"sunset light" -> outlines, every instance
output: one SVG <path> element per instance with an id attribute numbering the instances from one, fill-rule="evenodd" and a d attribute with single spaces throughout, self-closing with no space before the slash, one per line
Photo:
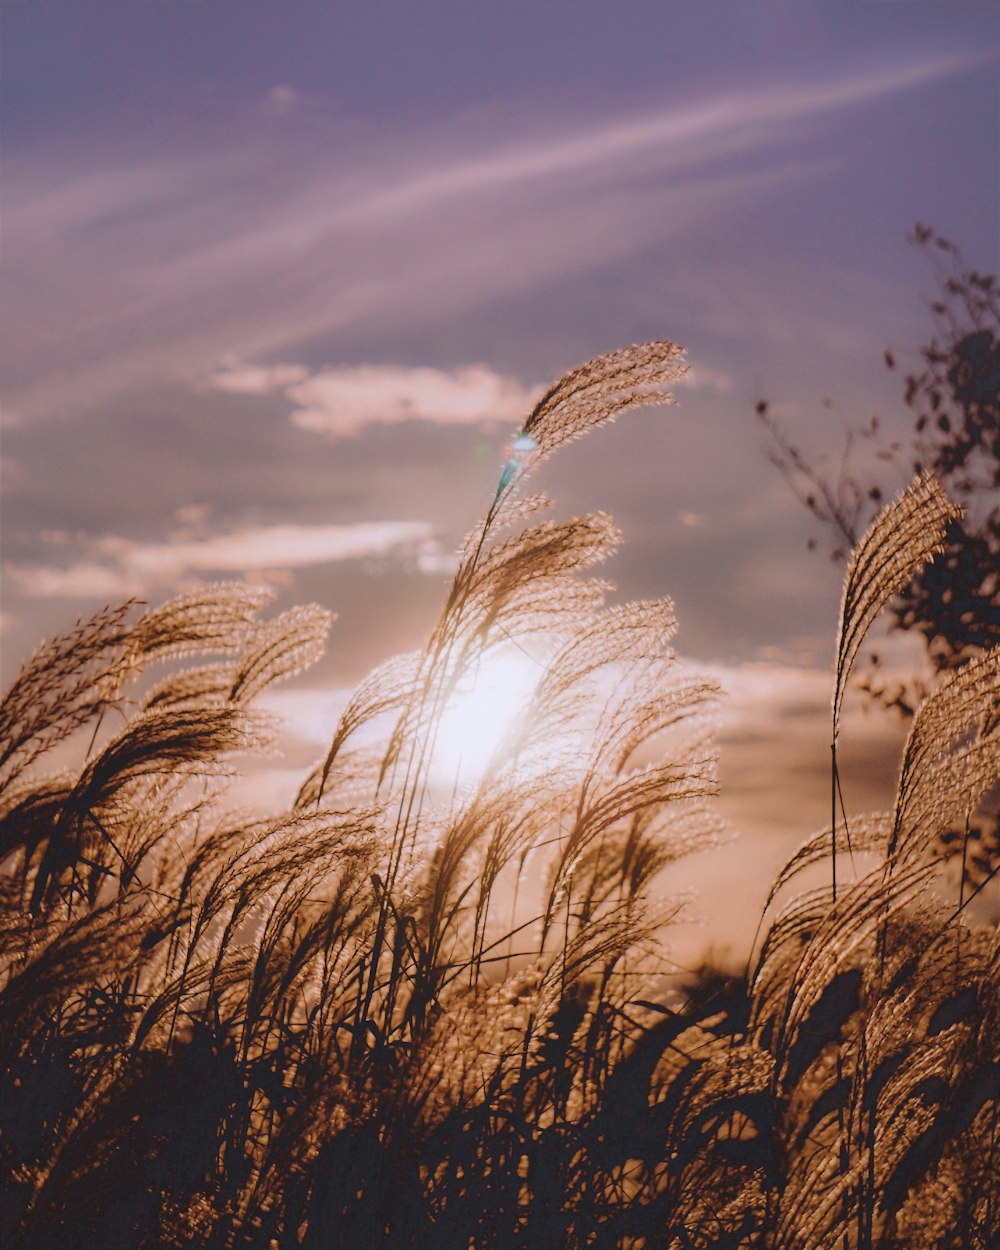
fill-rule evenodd
<path id="1" fill-rule="evenodd" d="M 785 0 L 460 4 L 0 0 L 4 30 L 0 460 L 0 1240 L 3 1250 L 819 1250 L 1000 1250 L 1000 181 L 1000 3 Z"/>
<path id="2" fill-rule="evenodd" d="M 485 773 L 505 735 L 528 704 L 542 672 L 538 662 L 523 651 L 512 645 L 494 650 L 483 658 L 471 679 L 462 685 L 441 718 L 435 746 L 435 770 L 442 784 L 467 785 L 474 783 Z"/>

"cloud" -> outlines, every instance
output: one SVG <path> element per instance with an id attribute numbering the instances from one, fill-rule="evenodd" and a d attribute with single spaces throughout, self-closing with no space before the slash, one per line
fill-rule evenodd
<path id="1" fill-rule="evenodd" d="M 82 561 L 64 569 L 47 566 L 31 566 L 4 562 L 4 576 L 23 593 L 32 597 L 108 600 L 125 598 L 140 591 L 142 586 L 119 569 L 90 561 Z"/>
<path id="2" fill-rule="evenodd" d="M 418 419 L 444 424 L 474 424 L 485 421 L 516 421 L 527 415 L 543 388 L 527 387 L 514 377 L 501 375 L 483 363 L 444 369 L 383 364 L 368 364 L 326 368 L 311 374 L 304 366 L 284 363 L 257 365 L 231 359 L 210 376 L 209 387 L 225 392 L 250 395 L 282 394 L 291 402 L 291 421 L 301 429 L 350 437 L 371 423 L 394 424 Z"/>
<path id="3" fill-rule="evenodd" d="M 325 370 L 286 389 L 286 394 L 296 404 L 291 420 L 300 428 L 343 435 L 355 434 L 369 422 L 395 423 L 416 419 L 448 423 L 474 423 L 486 420 L 515 420 L 527 414 L 540 391 L 523 387 L 516 379 L 499 375 L 483 363 L 446 371 L 433 368 L 406 368 L 395 366 L 364 365 Z"/>
<path id="4" fill-rule="evenodd" d="M 251 528 L 208 539 L 144 545 L 116 535 L 99 539 L 89 557 L 65 568 L 6 563 L 4 573 L 26 596 L 107 599 L 141 593 L 152 587 L 175 586 L 191 575 L 227 572 L 259 573 L 369 558 L 407 554 L 414 557 L 419 568 L 421 559 L 433 558 L 437 550 L 430 523 L 414 521 L 381 521 L 339 525 L 311 526 L 288 524 Z"/>
<path id="5" fill-rule="evenodd" d="M 222 352 L 260 360 L 322 335 L 393 334 L 420 321 L 458 315 L 573 275 L 591 274 L 704 222 L 707 212 L 731 214 L 786 180 L 811 177 L 822 164 L 780 152 L 806 120 L 931 81 L 975 65 L 973 58 L 945 57 L 824 83 L 780 85 L 572 125 L 536 122 L 530 130 L 486 114 L 458 118 L 450 125 L 358 143 L 350 128 L 333 123 L 298 135 L 292 160 L 284 127 L 237 130 L 232 119 L 201 128 L 198 149 L 154 151 L 61 153 L 54 169 L 43 152 L 12 170 L 5 214 L 13 315 L 4 328 L 11 356 L 7 410 L 26 420 L 105 401 L 112 395 L 168 377 L 202 378 Z M 240 393 L 263 393 L 290 380 L 254 366 L 224 370 L 215 384 Z M 273 90 L 271 106 L 299 108 L 284 84 Z"/>
<path id="6" fill-rule="evenodd" d="M 732 387 L 732 378 L 728 373 L 702 365 L 698 365 L 689 369 L 687 373 L 677 382 L 679 386 L 695 390 L 702 390 L 722 394 L 729 392 Z"/>
<path id="7" fill-rule="evenodd" d="M 305 367 L 291 364 L 254 365 L 236 360 L 230 360 L 222 365 L 211 377 L 210 384 L 214 389 L 235 394 L 258 395 L 272 394 L 309 377 L 309 371 Z"/>
<path id="8" fill-rule="evenodd" d="M 609 167 L 647 158 L 651 152 L 657 164 L 674 164 L 678 159 L 699 161 L 759 146 L 766 137 L 760 128 L 826 113 L 923 84 L 983 62 L 982 57 L 952 55 L 826 83 L 798 84 L 722 96 L 707 103 L 653 110 L 645 114 L 555 138 L 538 140 L 485 155 L 478 154 L 429 173 L 417 173 L 347 203 L 335 217 L 341 220 L 405 216 L 455 197 L 502 191 L 537 180 L 549 182 L 581 173 L 605 175 Z"/>

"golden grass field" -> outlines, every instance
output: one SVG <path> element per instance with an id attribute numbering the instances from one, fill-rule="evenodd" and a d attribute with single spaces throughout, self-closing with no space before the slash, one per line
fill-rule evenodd
<path id="1" fill-rule="evenodd" d="M 1000 766 L 1000 652 L 988 650 L 944 676 L 913 716 L 891 809 L 846 820 L 837 759 L 841 708 L 854 662 L 877 613 L 939 549 L 956 507 L 927 473 L 878 514 L 847 564 L 832 690 L 829 825 L 812 832 L 775 881 L 745 977 L 708 969 L 679 985 L 664 978 L 676 900 L 663 891 L 663 868 L 719 841 L 712 685 L 676 659 L 668 600 L 609 605 L 597 569 L 620 541 L 609 515 L 546 520 L 547 501 L 524 490 L 533 468 L 569 441 L 643 403 L 663 403 L 685 367 L 675 344 L 654 341 L 594 359 L 553 384 L 526 419 L 485 516 L 469 535 L 440 616 L 423 650 L 389 659 L 358 685 L 325 752 L 281 816 L 235 815 L 244 754 L 264 748 L 275 730 L 255 698 L 320 655 L 330 615 L 314 605 L 262 620 L 266 591 L 228 582 L 153 608 L 110 607 L 38 649 L 1 703 L 0 1142 L 3 1242 L 11 1250 L 158 1250 L 169 1247 L 332 1250 L 337 1247 L 733 1249 L 866 1247 L 989 1250 L 1000 1236 L 1000 985 L 997 930 L 976 918 L 975 899 L 997 872 L 996 847 L 975 816 Z M 538 676 L 519 685 L 518 656 L 528 654 Z"/>

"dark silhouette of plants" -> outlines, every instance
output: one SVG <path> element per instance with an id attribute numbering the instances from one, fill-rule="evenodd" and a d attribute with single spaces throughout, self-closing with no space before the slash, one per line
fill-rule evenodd
<path id="1" fill-rule="evenodd" d="M 527 419 L 484 520 L 469 536 L 441 615 L 424 649 L 385 663 L 361 684 L 291 810 L 266 818 L 233 811 L 234 759 L 274 734 L 253 697 L 318 655 L 330 618 L 313 606 L 262 623 L 263 592 L 225 584 L 144 612 L 135 604 L 103 611 L 35 654 L 0 705 L 0 1155 L 3 1245 L 19 1250 L 175 1247 L 330 1250 L 338 1246 L 522 1248 L 994 1247 L 1000 1226 L 998 942 L 969 908 L 998 872 L 988 858 L 951 893 L 940 872 L 947 831 L 968 822 L 998 768 L 1000 655 L 994 647 L 949 672 L 913 717 L 893 811 L 846 824 L 834 798 L 831 826 L 810 837 L 779 876 L 767 904 L 765 934 L 744 978 L 707 971 L 665 996 L 659 937 L 677 905 L 660 896 L 660 868 L 713 838 L 710 685 L 689 674 L 670 651 L 674 614 L 667 601 L 606 606 L 606 584 L 586 575 L 618 542 L 609 516 L 539 521 L 545 500 L 520 495 L 533 465 L 571 438 L 637 404 L 661 401 L 683 367 L 675 345 L 653 342 L 593 360 L 554 385 Z M 851 665 L 877 612 L 942 545 L 958 510 L 927 472 L 875 519 L 851 560 L 839 627 L 834 726 Z M 443 717 L 473 673 L 510 645 L 536 648 L 538 680 L 480 775 L 443 786 L 435 769 Z M 830 860 L 828 884 L 796 893 L 802 870 Z M 57 746 L 64 771 L 45 772 Z"/>

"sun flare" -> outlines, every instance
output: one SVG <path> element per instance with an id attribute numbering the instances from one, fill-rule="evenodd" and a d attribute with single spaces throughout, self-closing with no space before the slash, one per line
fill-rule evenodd
<path id="1" fill-rule="evenodd" d="M 435 748 L 435 771 L 443 784 L 469 784 L 479 779 L 486 770 L 504 735 L 527 706 L 543 671 L 538 661 L 519 649 L 507 646 L 487 654 L 449 703 L 439 722 Z"/>

